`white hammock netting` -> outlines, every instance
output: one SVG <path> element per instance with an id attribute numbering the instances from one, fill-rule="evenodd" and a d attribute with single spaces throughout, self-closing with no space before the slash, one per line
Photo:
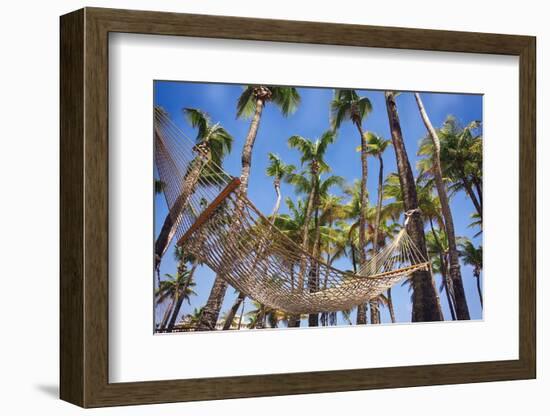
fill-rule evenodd
<path id="1" fill-rule="evenodd" d="M 231 285 L 251 298 L 269 307 L 295 314 L 315 313 L 348 310 L 377 296 L 415 271 L 429 269 L 429 263 L 415 246 L 407 232 L 405 227 L 374 256 L 361 266 L 357 274 L 339 270 L 303 250 L 299 244 L 290 239 L 256 208 L 248 198 L 239 191 L 240 180 L 230 176 L 210 160 L 206 146 L 196 145 L 161 111 L 155 108 L 155 160 L 174 227 L 177 244 L 215 272 Z"/>

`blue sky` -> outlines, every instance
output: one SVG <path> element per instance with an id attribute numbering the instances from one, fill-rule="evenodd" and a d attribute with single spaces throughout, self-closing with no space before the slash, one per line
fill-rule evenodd
<path id="1" fill-rule="evenodd" d="M 334 90 L 327 88 L 299 88 L 301 103 L 297 111 L 285 119 L 275 105 L 268 104 L 263 113 L 253 153 L 248 196 L 263 213 L 270 213 L 276 200 L 271 178 L 265 175 L 269 151 L 278 154 L 285 162 L 300 166 L 298 151 L 288 148 L 287 139 L 294 134 L 314 139 L 329 128 L 329 104 Z M 225 159 L 224 169 L 234 176 L 239 176 L 241 167 L 240 155 L 249 126 L 249 120 L 236 119 L 236 102 L 243 89 L 242 85 L 156 81 L 154 86 L 155 104 L 163 107 L 178 126 L 192 139 L 197 134 L 182 117 L 181 109 L 185 107 L 197 108 L 207 112 L 215 123 L 219 122 L 234 138 L 233 152 Z M 450 114 L 454 115 L 461 123 L 466 124 L 473 120 L 482 120 L 482 95 L 463 94 L 421 93 L 424 105 L 434 126 L 439 127 Z M 361 162 L 356 147 L 360 144 L 356 128 L 350 123 L 344 123 L 339 131 L 337 140 L 329 149 L 326 159 L 334 174 L 342 176 L 349 183 L 360 177 Z M 403 93 L 396 98 L 405 143 L 410 161 L 416 175 L 417 148 L 419 140 L 427 134 L 421 119 L 412 93 Z M 359 94 L 369 97 L 374 109 L 363 124 L 364 130 L 373 132 L 390 139 L 389 127 L 383 91 L 358 90 Z M 464 193 L 460 192 L 450 201 L 457 235 L 468 237 L 477 245 L 481 244 L 481 237 L 474 238 L 475 230 L 467 227 L 474 208 L 471 202 Z M 183 313 L 190 313 L 193 309 L 203 306 L 209 294 L 215 274 L 209 268 L 201 267 L 195 275 L 197 296 L 193 297 L 191 305 L 182 305 Z M 462 266 L 462 274 L 468 303 L 472 319 L 481 319 L 482 314 L 471 266 Z M 392 291 L 397 322 L 410 322 L 411 307 L 407 288 L 396 285 Z M 167 213 L 166 203 L 162 196 L 156 196 L 155 201 L 155 238 Z M 369 157 L 368 191 L 371 196 L 375 196 L 377 188 L 378 163 Z M 385 174 L 396 171 L 395 152 L 390 146 L 383 156 Z M 176 265 L 170 248 L 161 262 L 161 274 L 175 273 Z M 231 287 L 226 293 L 222 313 L 230 307 L 236 295 Z M 283 201 L 286 196 L 296 197 L 292 185 L 282 184 Z M 441 302 L 446 319 L 451 319 L 444 294 L 440 293 Z M 334 265 L 343 269 L 351 269 L 351 264 L 345 258 Z M 382 307 L 382 323 L 389 323 L 389 312 Z M 162 307 L 157 309 L 157 322 L 162 316 Z M 281 213 L 287 212 L 283 203 Z M 339 316 L 339 324 L 344 324 Z M 441 281 L 437 278 L 437 287 Z"/>

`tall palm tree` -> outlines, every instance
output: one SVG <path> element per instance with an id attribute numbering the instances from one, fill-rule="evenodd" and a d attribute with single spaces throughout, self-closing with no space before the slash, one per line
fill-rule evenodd
<path id="1" fill-rule="evenodd" d="M 379 231 L 381 218 L 383 193 L 384 168 L 382 155 L 391 143 L 391 141 L 371 132 L 366 133 L 367 154 L 376 157 L 378 160 L 379 164 L 378 187 L 377 194 L 376 217 L 374 223 L 373 248 L 373 256 L 378 253 L 379 245 Z M 378 306 L 378 302 L 375 300 L 370 303 L 371 314 L 375 319 L 370 318 L 372 323 L 381 323 L 375 316 L 379 315 Z M 386 299 L 391 300 L 391 286 L 388 290 L 389 295 Z M 393 304 L 391 304 L 390 310 L 393 318 Z"/>
<path id="2" fill-rule="evenodd" d="M 187 121 L 192 127 L 197 129 L 196 144 L 197 156 L 190 164 L 185 176 L 182 192 L 177 199 L 165 219 L 159 234 L 155 242 L 155 271 L 159 267 L 161 259 L 176 232 L 177 219 L 202 176 L 217 177 L 216 173 L 220 173 L 223 158 L 231 152 L 233 138 L 219 123 L 213 124 L 208 114 L 198 109 L 192 108 L 183 108 L 183 113 Z M 160 117 L 156 122 L 155 135 L 163 135 L 157 123 L 163 123 L 164 118 Z M 164 110 L 157 108 L 156 110 L 165 114 Z"/>
<path id="3" fill-rule="evenodd" d="M 468 239 L 463 239 L 460 243 L 460 256 L 465 264 L 473 266 L 473 273 L 476 280 L 478 294 L 481 306 L 483 309 L 483 299 L 480 280 L 481 272 L 483 264 L 482 246 L 475 247 L 472 242 Z"/>
<path id="4" fill-rule="evenodd" d="M 292 136 L 287 140 L 290 147 L 298 150 L 301 154 L 301 162 L 302 166 L 307 165 L 307 171 L 310 179 L 309 183 L 303 180 L 304 175 L 293 175 L 291 181 L 299 187 L 309 189 L 308 204 L 307 204 L 304 228 L 302 235 L 302 248 L 306 251 L 311 252 L 313 257 L 317 257 L 318 253 L 318 241 L 320 230 L 320 224 L 318 218 L 320 198 L 320 178 L 322 173 L 330 171 L 330 167 L 327 164 L 324 159 L 328 146 L 334 142 L 337 134 L 333 131 L 326 131 L 318 139 L 313 140 L 299 136 Z M 312 268 L 309 273 L 308 282 L 308 289 L 313 292 L 318 290 L 318 279 L 317 272 Z M 307 263 L 304 256 L 300 266 L 300 272 L 298 278 L 298 289 L 302 290 L 306 272 Z M 309 232 L 309 226 L 313 216 L 314 217 L 315 233 L 312 250 L 310 250 Z M 318 314 L 309 314 L 309 326 L 318 326 Z M 325 187 L 330 186 L 333 181 L 329 181 Z M 294 319 L 291 324 L 295 324 Z"/>
<path id="5" fill-rule="evenodd" d="M 395 99 L 396 93 L 389 91 L 385 91 L 385 98 L 391 136 L 397 162 L 398 172 L 405 211 L 411 215 L 407 227 L 412 240 L 423 256 L 427 258 L 427 252 L 422 218 L 418 211 L 418 198 L 414 178 L 404 142 Z M 412 273 L 413 295 L 413 302 L 412 321 L 416 322 L 423 321 L 441 321 L 443 317 L 433 278 L 430 272 L 421 270 Z"/>
<path id="6" fill-rule="evenodd" d="M 440 153 L 441 146 L 439 138 L 429 118 L 419 94 L 414 92 L 415 97 L 421 117 L 431 139 L 433 144 L 432 170 L 438 195 L 440 200 L 445 229 L 448 242 L 449 268 L 449 272 L 452 283 L 457 316 L 458 320 L 470 320 L 470 315 L 462 280 L 456 242 L 454 223 L 448 197 L 446 184 L 444 183 L 441 166 Z"/>
<path id="7" fill-rule="evenodd" d="M 264 85 L 253 85 L 245 87 L 237 102 L 237 118 L 251 118 L 249 130 L 243 147 L 241 159 L 241 171 L 239 193 L 244 195 L 247 193 L 252 159 L 252 152 L 260 124 L 263 109 L 269 102 L 277 106 L 285 117 L 295 112 L 300 102 L 300 95 L 295 87 L 283 87 Z M 198 326 L 198 330 L 211 330 L 215 328 L 227 288 L 227 284 L 219 274 L 215 279 L 207 301 L 204 306 L 201 321 Z M 234 221 L 235 227 L 239 227 L 239 221 Z M 243 208 L 238 206 L 237 211 Z"/>
<path id="8" fill-rule="evenodd" d="M 372 104 L 368 98 L 359 96 L 355 90 L 349 89 L 344 89 L 340 90 L 336 90 L 331 105 L 331 122 L 334 129 L 338 129 L 344 121 L 349 120 L 356 126 L 359 136 L 361 151 L 361 179 L 360 202 L 361 212 L 359 226 L 359 260 L 362 265 L 366 262 L 366 242 L 365 238 L 366 226 L 366 222 L 364 215 L 368 202 L 367 179 L 368 179 L 367 148 L 366 138 L 362 126 L 363 121 L 372 110 Z M 366 324 L 366 313 L 364 306 L 359 308 L 358 324 Z"/>

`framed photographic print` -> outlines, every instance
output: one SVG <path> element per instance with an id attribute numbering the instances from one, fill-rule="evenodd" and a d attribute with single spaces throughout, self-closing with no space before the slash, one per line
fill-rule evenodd
<path id="1" fill-rule="evenodd" d="M 88 8 L 61 17 L 61 399 L 86 407 L 325 392 L 534 378 L 536 373 L 535 294 L 535 43 L 534 37 Z"/>

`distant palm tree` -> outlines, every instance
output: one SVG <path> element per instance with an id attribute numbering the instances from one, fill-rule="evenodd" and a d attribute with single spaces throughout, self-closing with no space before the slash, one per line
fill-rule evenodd
<path id="1" fill-rule="evenodd" d="M 157 289 L 156 294 L 157 304 L 163 303 L 166 299 L 170 299 L 171 301 L 170 305 L 166 311 L 162 321 L 159 327 L 160 330 L 172 331 L 182 303 L 186 299 L 189 303 L 191 295 L 196 295 L 193 289 L 195 284 L 192 280 L 192 272 L 187 270 L 183 273 L 177 273 L 176 275 L 166 274 L 166 279 L 162 281 L 160 287 Z"/>
<path id="2" fill-rule="evenodd" d="M 463 240 L 459 243 L 460 247 L 460 256 L 465 264 L 471 265 L 473 268 L 473 273 L 476 280 L 477 288 L 480 301 L 481 307 L 483 307 L 483 299 L 480 280 L 481 273 L 483 262 L 482 247 L 480 246 L 476 248 L 470 240 L 466 239 L 461 239 Z"/>
<path id="3" fill-rule="evenodd" d="M 349 120 L 356 126 L 359 135 L 361 150 L 361 164 L 362 168 L 360 196 L 360 205 L 361 207 L 359 219 L 359 261 L 362 266 L 366 261 L 366 242 L 365 238 L 366 226 L 366 222 L 364 216 L 368 201 L 367 180 L 368 176 L 367 149 L 366 138 L 363 131 L 362 122 L 372 110 L 372 104 L 368 98 L 359 96 L 355 90 L 349 89 L 343 89 L 341 90 L 335 90 L 334 97 L 331 103 L 331 122 L 334 129 L 338 129 L 344 121 Z M 364 306 L 359 307 L 358 324 L 366 324 L 366 311 Z"/>
<path id="4" fill-rule="evenodd" d="M 220 173 L 223 159 L 231 150 L 233 138 L 219 123 L 213 124 L 208 114 L 200 110 L 192 108 L 183 108 L 183 114 L 190 125 L 198 130 L 196 138 L 196 147 L 198 155 L 190 164 L 185 176 L 182 191 L 165 219 L 159 234 L 155 242 L 155 271 L 159 267 L 160 261 L 176 231 L 177 219 L 202 176 L 216 177 L 216 173 Z M 155 134 L 162 135 L 162 130 L 156 125 Z M 155 188 L 160 190 L 164 188 L 165 184 L 159 183 Z M 164 118 L 159 118 L 156 123 L 163 123 Z M 159 113 L 165 111 L 158 108 Z"/>
<path id="5" fill-rule="evenodd" d="M 251 118 L 249 130 L 242 151 L 241 162 L 242 166 L 240 180 L 239 193 L 244 195 L 247 193 L 252 159 L 252 153 L 259 127 L 263 110 L 267 103 L 272 103 L 277 106 L 285 117 L 295 112 L 300 102 L 300 96 L 297 89 L 293 87 L 283 87 L 264 85 L 250 85 L 244 89 L 237 102 L 237 118 Z M 227 284 L 221 276 L 217 275 L 204 308 L 200 323 L 198 327 L 199 330 L 211 330 L 215 328 L 227 288 Z M 242 209 L 240 199 L 238 199 L 237 212 Z M 234 220 L 234 227 L 238 227 L 240 222 Z"/>
<path id="6" fill-rule="evenodd" d="M 273 185 L 275 190 L 276 196 L 276 202 L 271 215 L 272 221 L 278 213 L 282 197 L 281 192 L 281 181 L 290 179 L 296 168 L 294 165 L 288 165 L 283 162 L 278 156 L 272 153 L 269 153 L 268 156 L 270 163 L 266 169 L 266 173 L 268 176 L 273 178 Z"/>
<path id="7" fill-rule="evenodd" d="M 308 139 L 301 136 L 291 136 L 288 141 L 290 147 L 298 150 L 301 154 L 301 165 L 307 165 L 307 174 L 309 174 L 310 181 L 304 181 L 304 175 L 293 175 L 290 182 L 296 184 L 300 188 L 309 190 L 308 202 L 306 210 L 304 227 L 302 235 L 302 247 L 305 251 L 311 252 L 313 257 L 318 256 L 318 248 L 317 241 L 319 237 L 320 229 L 318 218 L 320 198 L 320 178 L 322 173 L 331 171 L 324 159 L 329 145 L 335 141 L 336 137 L 336 133 L 332 131 L 327 131 L 315 140 Z M 298 289 L 302 291 L 306 272 L 307 263 L 304 256 L 300 265 L 300 270 L 298 278 Z M 308 286 L 309 290 L 314 292 L 318 290 L 317 273 L 314 269 L 309 271 Z M 313 249 L 310 251 L 309 230 L 309 225 L 314 216 L 315 236 L 313 242 Z M 318 326 L 318 314 L 310 314 L 309 322 L 310 326 Z M 331 186 L 331 183 L 339 179 L 332 179 L 326 186 Z M 296 325 L 295 320 L 293 318 L 290 325 Z"/>

